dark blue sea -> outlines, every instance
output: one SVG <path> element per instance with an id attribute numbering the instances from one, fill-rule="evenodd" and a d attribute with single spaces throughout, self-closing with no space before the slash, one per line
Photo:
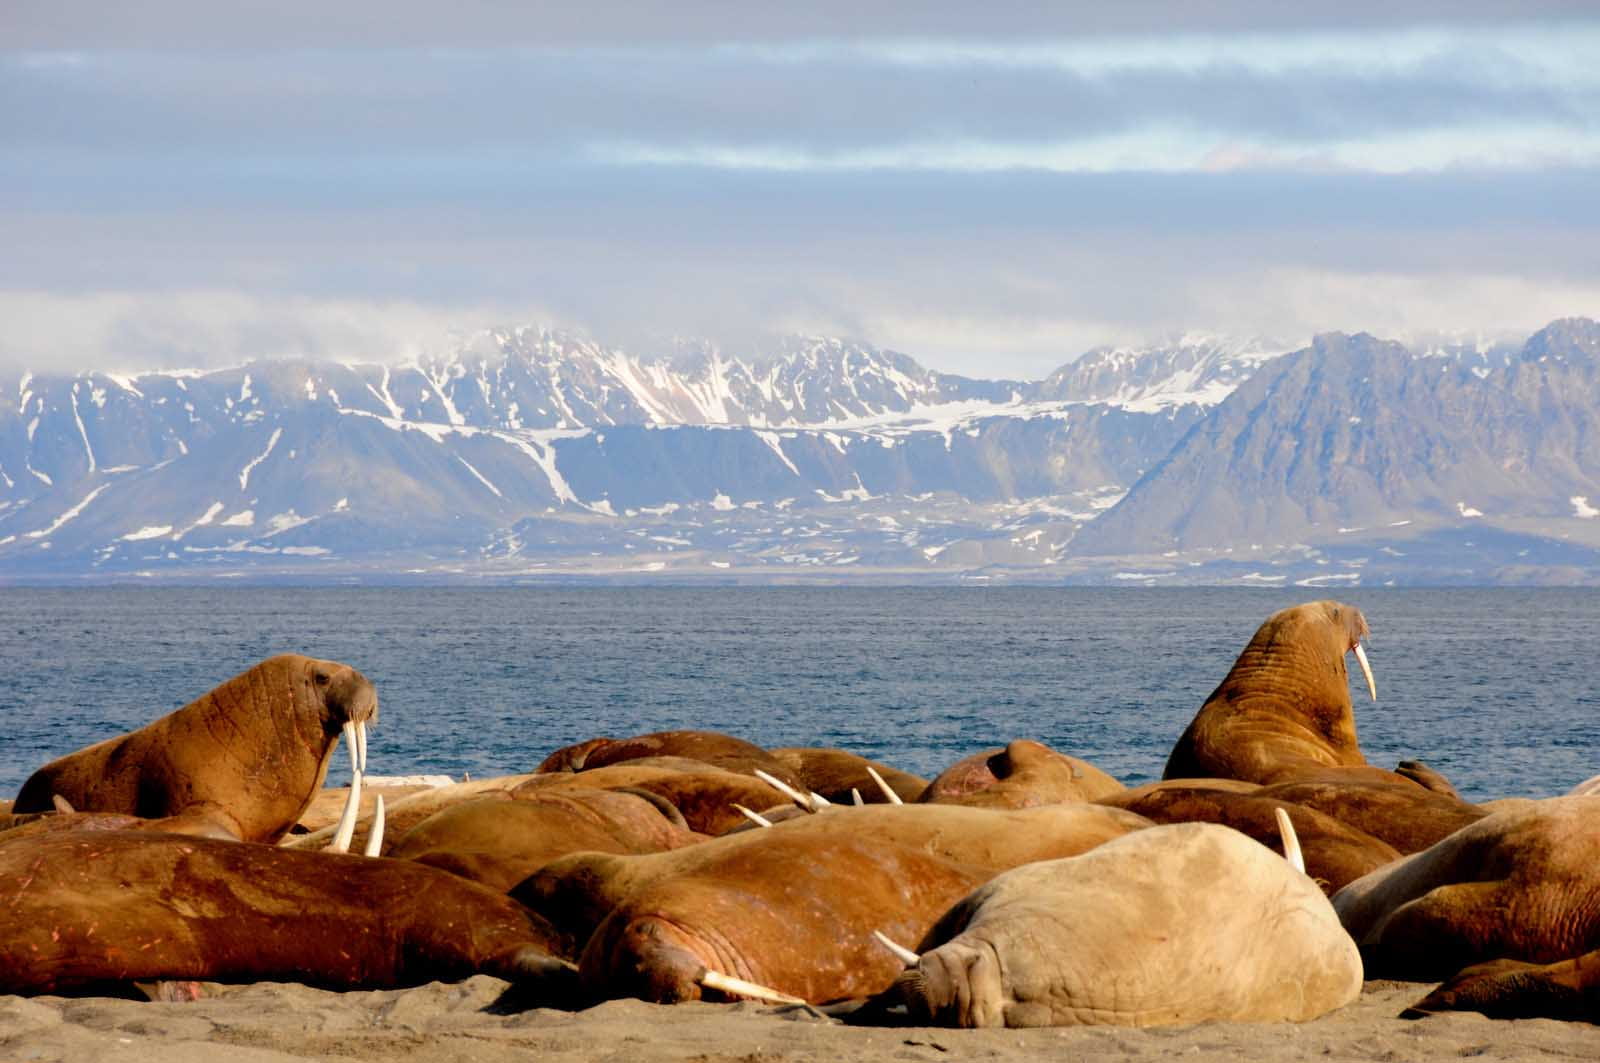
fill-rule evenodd
<path id="1" fill-rule="evenodd" d="M 620 736 L 669 728 L 714 728 L 766 745 L 837 745 L 930 777 L 960 756 L 1025 736 L 1089 760 L 1132 785 L 1159 777 L 1171 746 L 1263 619 L 1279 608 L 1320 595 L 1277 590 L 750 588 L 656 588 L 0 590 L 0 793 L 11 797 L 29 772 L 48 760 L 164 715 L 272 653 L 291 651 L 353 663 L 377 684 L 382 710 L 369 750 L 372 772 L 486 775 L 528 771 L 557 747 L 597 735 Z M 1418 756 L 1449 776 L 1469 799 L 1558 794 L 1600 771 L 1600 593 L 1580 590 L 1351 590 L 1338 595 L 1363 609 L 1374 632 L 1369 645 L 1380 701 L 1355 693 L 1358 732 L 1369 761 L 1385 766 Z M 330 782 L 348 778 L 347 759 L 339 754 Z"/>

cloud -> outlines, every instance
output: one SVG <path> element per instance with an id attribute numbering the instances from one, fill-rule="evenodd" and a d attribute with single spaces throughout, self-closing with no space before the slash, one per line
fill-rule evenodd
<path id="1" fill-rule="evenodd" d="M 1353 0 L 1334 5 L 1285 4 L 1278 0 L 1127 0 L 1121 3 L 1040 4 L 1031 0 L 994 0 L 980 5 L 960 0 L 938 0 L 915 4 L 863 4 L 856 0 L 816 0 L 803 4 L 733 4 L 712 0 L 593 0 L 581 5 L 549 0 L 507 3 L 502 0 L 343 0 L 336 4 L 303 0 L 144 0 L 136 5 L 110 0 L 63 4 L 56 0 L 11 0 L 0 8 L 0 38 L 17 48 L 131 48 L 479 47 L 534 44 L 559 47 L 649 43 L 775 42 L 823 38 L 984 37 L 1030 40 L 1040 37 L 1284 29 L 1341 29 L 1581 18 L 1594 13 L 1586 0 Z"/>
<path id="2" fill-rule="evenodd" d="M 448 349 L 467 333 L 507 321 L 548 320 L 550 316 L 535 307 L 431 306 L 413 301 L 247 295 L 236 291 L 204 289 L 166 292 L 93 292 L 73 294 L 33 291 L 0 291 L 0 315 L 8 324 L 0 343 L 0 367 L 38 372 L 73 372 L 91 369 L 134 371 L 158 368 L 220 368 L 262 358 L 300 358 L 393 363 Z"/>
<path id="3" fill-rule="evenodd" d="M 1191 3 L 920 5 L 913 20 L 899 5 L 662 3 L 589 6 L 351 1 L 297 20 L 295 3 L 64 5 L 14 0 L 0 18 L 0 307 L 8 324 L 0 361 L 59 367 L 209 364 L 283 355 L 387 358 L 485 324 L 575 324 L 639 350 L 677 333 L 742 342 L 784 328 L 853 334 L 964 373 L 1040 376 L 1088 346 L 1194 327 L 1303 338 L 1320 329 L 1532 328 L 1535 314 L 1592 313 L 1600 219 L 1593 192 L 1600 169 L 1600 23 L 1586 4 L 1398 2 L 1311 6 L 1239 0 L 1216 12 Z"/>

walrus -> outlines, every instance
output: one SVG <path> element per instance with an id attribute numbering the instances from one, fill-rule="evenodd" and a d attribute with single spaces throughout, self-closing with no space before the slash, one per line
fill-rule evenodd
<path id="1" fill-rule="evenodd" d="M 322 787 L 298 820 L 291 833 L 298 834 L 311 833 L 336 826 L 344 814 L 349 800 L 350 787 Z M 364 775 L 360 789 L 357 808 L 358 820 L 372 816 L 377 798 L 381 795 L 390 809 L 403 799 L 439 788 L 435 786 L 407 784 L 400 785 L 374 784 L 374 779 Z"/>
<path id="2" fill-rule="evenodd" d="M 1308 770 L 1329 767 L 1378 770 L 1369 766 L 1358 745 L 1344 655 L 1355 651 L 1375 700 L 1377 694 L 1360 640 L 1370 632 L 1359 608 L 1325 599 L 1292 607 L 1272 615 L 1262 625 L 1180 738 L 1166 763 L 1163 778 L 1221 777 L 1261 783 L 1277 782 L 1304 775 Z"/>
<path id="3" fill-rule="evenodd" d="M 412 827 L 386 853 L 394 859 L 409 859 L 443 869 L 505 892 L 552 859 L 575 852 L 645 853 L 663 851 L 700 842 L 703 837 L 688 830 L 672 805 L 649 793 L 568 788 L 548 792 L 536 791 L 513 799 L 508 795 L 484 797 L 447 807 Z"/>
<path id="4" fill-rule="evenodd" d="M 1102 798 L 1099 803 L 1132 811 L 1157 823 L 1208 822 L 1232 827 L 1280 854 L 1284 846 L 1275 810 L 1282 808 L 1290 817 L 1303 855 L 1306 872 L 1328 895 L 1359 877 L 1399 859 L 1402 854 L 1386 842 L 1318 810 L 1267 796 L 1265 792 L 1242 793 L 1206 786 L 1181 787 L 1165 782 Z"/>
<path id="5" fill-rule="evenodd" d="M 633 993 L 655 1001 L 695 999 L 703 992 L 695 977 L 700 968 L 747 979 L 815 1002 L 874 991 L 888 985 L 898 967 L 887 954 L 870 947 L 873 929 L 921 930 L 976 882 L 1021 863 L 1076 853 L 1150 824 L 1135 814 L 1088 804 L 1056 805 L 1017 811 L 940 806 L 879 804 L 837 809 L 663 853 L 629 857 L 584 852 L 552 861 L 510 892 L 573 940 L 589 940 L 578 963 L 586 991 L 610 995 Z"/>
<path id="6" fill-rule="evenodd" d="M 549 953 L 554 937 L 542 921 L 504 895 L 420 864 L 150 833 L 112 832 L 47 834 L 0 845 L 0 893 L 8 917 L 0 925 L 0 993 L 39 994 L 95 991 L 110 984 L 154 980 L 196 980 L 220 982 L 293 981 L 334 989 L 400 987 L 479 974 L 558 985 L 566 967 Z"/>
<path id="7" fill-rule="evenodd" d="M 927 781 L 915 775 L 842 749 L 814 747 L 784 747 L 770 750 L 771 756 L 784 765 L 797 780 L 797 787 L 806 792 L 813 792 L 836 804 L 854 803 L 852 791 L 859 794 L 865 803 L 874 803 L 889 800 L 867 769 L 871 767 L 902 802 L 915 802 L 927 786 Z"/>
<path id="8" fill-rule="evenodd" d="M 746 822 L 736 805 L 758 810 L 789 803 L 778 789 L 751 774 L 733 772 L 702 761 L 674 756 L 634 758 L 576 773 L 536 773 L 516 788 L 514 794 L 519 797 L 538 792 L 574 789 L 639 790 L 655 793 L 678 808 L 689 828 L 701 834 L 718 835 Z"/>
<path id="9" fill-rule="evenodd" d="M 1032 863 L 1001 874 L 952 907 L 921 942 L 921 954 L 887 994 L 907 1005 L 910 1023 L 970 1027 L 1028 1027 L 1103 1024 L 1150 1026 L 1216 1021 L 1306 1021 L 1357 999 L 1364 983 L 1360 956 L 1319 888 L 1283 859 L 1231 828 L 1207 823 L 1185 823 L 1140 830 L 1074 857 Z"/>
<path id="10" fill-rule="evenodd" d="M 1461 828 L 1484 818 L 1489 813 L 1456 797 L 1406 783 L 1369 780 L 1324 779 L 1315 776 L 1311 779 L 1279 783 L 1263 787 L 1255 796 L 1291 803 L 1320 811 L 1364 833 L 1381 839 L 1404 856 L 1428 848 Z"/>
<path id="11" fill-rule="evenodd" d="M 1600 801 L 1600 797 L 1555 797 L 1500 811 L 1463 828 L 1433 846 L 1350 883 L 1331 898 L 1344 925 L 1362 949 L 1372 977 L 1437 981 L 1470 965 L 1505 958 L 1543 965 L 1569 959 L 1600 947 Z"/>
<path id="12" fill-rule="evenodd" d="M 676 730 L 649 733 L 622 739 L 593 739 L 555 751 L 536 770 L 541 773 L 563 771 L 582 772 L 644 758 L 673 757 L 697 761 L 740 774 L 747 774 L 756 769 L 767 771 L 793 787 L 800 781 L 789 772 L 788 767 L 763 748 L 740 738 L 714 731 Z"/>
<path id="13" fill-rule="evenodd" d="M 170 818 L 219 827 L 240 840 L 272 843 L 290 830 L 320 789 L 341 731 L 351 724 L 352 740 L 365 747 L 365 727 L 378 719 L 378 699 L 372 684 L 357 669 L 335 662 L 288 654 L 268 658 L 183 707 L 129 734 L 109 739 L 50 762 L 27 778 L 14 803 L 15 813 L 50 810 L 53 796 L 65 798 L 78 811 L 118 812 L 148 818 Z"/>
<path id="14" fill-rule="evenodd" d="M 973 807 L 1018 808 L 1069 801 L 1093 801 L 1125 790 L 1124 784 L 1088 762 L 1056 751 L 1037 741 L 1021 739 L 1010 742 L 1004 749 L 980 751 L 954 763 L 931 782 L 917 800 L 922 803 L 955 804 Z"/>
<path id="15" fill-rule="evenodd" d="M 534 776 L 521 774 L 469 780 L 444 786 L 425 788 L 386 805 L 385 830 L 378 855 L 386 855 L 405 833 L 427 818 L 452 805 L 495 793 L 505 794 Z M 315 830 L 288 838 L 281 844 L 292 849 L 319 850 L 326 848 L 332 841 L 336 831 L 336 826 L 326 826 Z M 373 807 L 365 803 L 354 830 L 352 848 L 363 850 L 369 839 L 374 822 Z"/>
<path id="16" fill-rule="evenodd" d="M 1444 1011 L 1476 1011 L 1494 1019 L 1544 1018 L 1600 1024 L 1600 949 L 1551 964 L 1535 964 L 1504 958 L 1467 967 L 1400 1013 L 1400 1018 L 1414 1019 Z"/>

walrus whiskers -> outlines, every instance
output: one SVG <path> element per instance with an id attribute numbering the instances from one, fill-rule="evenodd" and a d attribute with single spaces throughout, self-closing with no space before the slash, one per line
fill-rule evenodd
<path id="1" fill-rule="evenodd" d="M 385 827 L 385 806 L 383 794 L 378 794 L 375 799 L 375 809 L 369 834 L 363 854 L 368 857 L 380 857 L 382 844 Z"/>
<path id="2" fill-rule="evenodd" d="M 1294 869 L 1302 873 L 1306 873 L 1306 866 L 1298 837 L 1288 813 L 1281 806 L 1273 809 L 1282 839 L 1285 858 Z"/>
<path id="3" fill-rule="evenodd" d="M 752 822 L 763 828 L 769 828 L 773 826 L 772 821 L 752 810 L 738 803 L 735 803 L 731 806 Z"/>
<path id="4" fill-rule="evenodd" d="M 349 794 L 333 839 L 328 847 L 329 852 L 347 853 L 352 840 L 359 812 L 361 776 L 357 770 L 352 776 Z"/>
<path id="5" fill-rule="evenodd" d="M 806 1005 L 807 1001 L 758 984 L 722 974 L 705 968 L 697 975 L 696 980 L 701 986 L 727 993 L 732 993 L 775 1004 Z"/>
<path id="6" fill-rule="evenodd" d="M 1358 640 L 1354 646 L 1353 650 L 1367 683 L 1372 700 L 1376 701 L 1376 691 L 1374 677 L 1364 649 Z"/>
<path id="7" fill-rule="evenodd" d="M 753 769 L 753 774 L 762 781 L 773 787 L 803 810 L 810 812 L 815 812 L 819 809 L 806 796 L 787 784 L 761 769 Z"/>
<path id="8" fill-rule="evenodd" d="M 885 796 L 888 802 L 896 805 L 903 804 L 903 801 L 896 791 L 891 788 L 882 777 L 872 766 L 868 765 L 865 769 Z"/>
<path id="9" fill-rule="evenodd" d="M 876 930 L 872 933 L 877 941 L 885 947 L 904 963 L 908 968 L 916 966 L 920 960 L 920 956 L 914 951 L 901 945 L 888 937 L 880 931 Z"/>

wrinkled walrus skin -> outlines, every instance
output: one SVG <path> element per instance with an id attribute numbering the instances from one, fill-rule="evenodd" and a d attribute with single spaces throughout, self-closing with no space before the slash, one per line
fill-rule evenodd
<path id="1" fill-rule="evenodd" d="M 185 706 L 129 734 L 106 740 L 51 762 L 28 777 L 15 801 L 14 812 L 48 811 L 55 794 L 82 812 L 117 812 L 148 818 L 176 817 L 218 825 L 242 841 L 275 842 L 288 832 L 319 791 L 344 723 L 376 722 L 379 704 L 372 684 L 357 670 L 341 663 L 285 654 L 265 660 Z"/>
<path id="2" fill-rule="evenodd" d="M 1539 964 L 1557 963 L 1600 947 L 1600 797 L 1561 797 L 1529 802 L 1502 811 L 1461 829 L 1430 848 L 1350 883 L 1331 898 L 1342 922 L 1361 947 L 1373 977 L 1437 981 L 1473 964 L 1504 958 Z"/>
<path id="3" fill-rule="evenodd" d="M 542 922 L 502 894 L 413 863 L 158 834 L 114 832 L 52 833 L 0 843 L 0 993 L 34 994 L 79 991 L 118 982 L 174 979 L 227 982 L 294 981 L 330 988 L 400 987 L 485 973 L 512 980 L 546 974 L 560 966 L 549 954 L 550 934 Z"/>
<path id="4" fill-rule="evenodd" d="M 1308 875 L 1329 895 L 1359 877 L 1401 858 L 1396 848 L 1323 812 L 1253 793 L 1241 793 L 1201 786 L 1180 788 L 1170 781 L 1104 798 L 1100 803 L 1133 811 L 1157 823 L 1208 822 L 1233 827 L 1281 855 L 1283 842 L 1275 810 L 1281 808 L 1289 815 L 1297 835 Z"/>
<path id="5" fill-rule="evenodd" d="M 1188 822 L 1136 832 L 1077 857 L 1029 864 L 999 876 L 953 907 L 924 940 L 918 964 L 904 972 L 891 992 L 906 1003 L 912 1023 L 982 1028 L 1093 1025 L 1155 1026 L 1214 1021 L 1306 1021 L 1354 1001 L 1364 984 L 1360 956 L 1317 885 L 1282 859 L 1230 827 Z"/>
<path id="6" fill-rule="evenodd" d="M 674 824 L 646 795 L 570 788 L 513 799 L 480 798 L 443 809 L 406 832 L 389 851 L 391 858 L 417 860 L 505 892 L 552 859 L 575 852 L 648 853 L 677 848 L 700 841 L 702 837 Z"/>
<path id="7" fill-rule="evenodd" d="M 1370 630 L 1359 608 L 1327 600 L 1292 607 L 1274 614 L 1262 624 L 1228 673 L 1180 738 L 1170 755 L 1162 778 L 1227 778 L 1266 784 L 1297 777 L 1311 770 L 1330 767 L 1363 767 L 1367 764 L 1358 743 L 1344 658 Z"/>
<path id="8" fill-rule="evenodd" d="M 1086 804 L 1058 805 L 1020 811 L 886 804 L 840 808 L 658 854 L 625 857 L 585 852 L 553 861 L 511 892 L 573 941 L 590 941 L 580 961 L 586 987 L 597 994 L 642 996 L 659 1001 L 698 998 L 694 963 L 817 1002 L 887 987 L 900 965 L 870 938 L 874 929 L 908 936 L 919 932 L 974 883 L 1020 863 L 1076 853 L 1150 824 L 1129 812 Z"/>

